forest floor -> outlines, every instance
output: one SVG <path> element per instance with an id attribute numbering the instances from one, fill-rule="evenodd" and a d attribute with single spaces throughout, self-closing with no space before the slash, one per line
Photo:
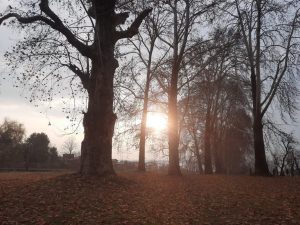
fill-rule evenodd
<path id="1" fill-rule="evenodd" d="M 66 174 L 49 172 L 39 173 L 18 173 L 0 173 L 0 225 L 40 224 L 86 224 L 90 225 L 103 224 L 127 224 L 131 225 L 138 224 L 161 225 L 165 224 L 184 225 L 237 225 L 248 224 L 273 225 L 277 224 L 284 225 L 293 225 L 300 224 L 300 178 L 283 177 L 268 178 L 244 176 L 223 176 L 213 175 L 209 176 L 187 175 L 180 177 L 173 177 L 152 173 L 120 173 L 117 178 L 101 179 L 94 177 L 83 178 L 73 174 Z"/>

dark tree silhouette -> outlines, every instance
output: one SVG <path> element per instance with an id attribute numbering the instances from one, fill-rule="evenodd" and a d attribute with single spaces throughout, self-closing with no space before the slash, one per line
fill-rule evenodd
<path id="1" fill-rule="evenodd" d="M 50 141 L 48 137 L 45 133 L 34 133 L 29 136 L 29 138 L 25 141 L 28 152 L 28 156 L 26 158 L 28 161 L 25 163 L 27 164 L 31 163 L 29 162 L 38 163 L 44 163 L 48 160 L 49 148 Z"/>
<path id="2" fill-rule="evenodd" d="M 20 3 L 29 7 L 28 11 L 24 12 L 25 8 L 17 8 L 11 7 L 0 19 L 0 24 L 9 19 L 15 19 L 26 28 L 30 25 L 34 28 L 45 26 L 50 31 L 46 34 L 50 34 L 56 31 L 58 36 L 62 36 L 78 55 L 88 58 L 91 63 L 91 68 L 87 71 L 70 62 L 63 64 L 79 78 L 88 96 L 88 106 L 83 118 L 84 136 L 81 146 L 81 162 L 80 173 L 85 174 L 93 174 L 102 176 L 115 174 L 112 164 L 112 138 L 114 131 L 115 122 L 117 117 L 113 111 L 113 105 L 114 93 L 113 84 L 115 71 L 118 66 L 118 62 L 115 58 L 114 52 L 117 41 L 124 38 L 130 38 L 138 33 L 138 29 L 144 19 L 151 11 L 151 9 L 147 9 L 140 13 L 130 25 L 127 29 L 117 29 L 119 25 L 124 24 L 129 16 L 129 12 L 116 13 L 116 9 L 118 1 L 114 0 L 107 0 L 75 1 L 74 4 L 81 4 L 82 10 L 69 10 L 69 14 L 85 11 L 90 20 L 93 35 L 93 42 L 89 44 L 89 38 L 84 39 L 71 27 L 74 27 L 74 22 L 64 18 L 65 15 L 59 15 L 52 9 L 53 5 L 47 0 L 40 0 L 38 6 L 38 11 L 36 1 L 31 1 L 27 3 Z M 58 7 L 68 2 L 57 1 Z M 50 54 L 50 50 L 45 49 L 44 56 Z M 68 51 L 67 57 L 71 58 L 72 56 Z M 75 20 L 75 26 L 81 24 Z M 71 8 L 73 4 L 69 4 L 67 8 Z M 43 38 L 47 39 L 47 36 Z"/>
<path id="3" fill-rule="evenodd" d="M 16 121 L 5 119 L 3 123 L 0 126 L 0 166 L 3 167 L 9 167 L 15 163 L 23 160 L 21 148 L 20 148 L 24 138 L 25 134 L 25 130 L 23 124 L 21 124 Z"/>

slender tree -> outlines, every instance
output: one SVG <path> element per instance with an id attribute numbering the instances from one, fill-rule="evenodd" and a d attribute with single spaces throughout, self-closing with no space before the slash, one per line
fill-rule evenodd
<path id="1" fill-rule="evenodd" d="M 202 16 L 208 12 L 215 6 L 216 2 L 214 1 L 207 3 L 206 1 L 205 3 L 192 0 L 175 0 L 173 1 L 165 1 L 161 3 L 165 10 L 166 17 L 165 22 L 168 29 L 163 33 L 158 35 L 160 40 L 167 46 L 171 48 L 169 64 L 170 65 L 169 78 L 167 87 L 168 99 L 168 131 L 169 153 L 169 175 L 181 175 L 179 163 L 179 147 L 180 137 L 178 105 L 178 95 L 180 90 L 179 83 L 182 79 L 182 71 L 184 63 L 184 57 L 191 44 L 191 36 L 195 23 L 203 23 L 204 19 Z"/>
<path id="2" fill-rule="evenodd" d="M 145 171 L 145 153 L 146 145 L 147 123 L 148 110 L 149 106 L 150 94 L 151 83 L 154 77 L 156 71 L 159 67 L 162 61 L 166 55 L 167 51 L 160 56 L 158 47 L 157 49 L 158 31 L 160 34 L 161 26 L 161 9 L 158 7 L 156 7 L 151 15 L 145 19 L 145 21 L 141 27 L 139 34 L 134 38 L 129 40 L 129 52 L 132 52 L 135 59 L 134 62 L 134 67 L 132 70 L 132 72 L 137 74 L 132 75 L 132 79 L 136 85 L 140 88 L 143 93 L 142 113 L 141 120 L 139 140 L 139 156 L 138 171 Z M 141 82 L 136 79 L 137 75 L 142 73 L 145 78 L 140 79 L 146 84 L 140 84 Z M 141 8 L 145 8 L 145 3 L 141 3 Z"/>
<path id="3" fill-rule="evenodd" d="M 235 9 L 229 11 L 231 19 L 236 19 L 244 46 L 246 59 L 244 69 L 249 73 L 251 86 L 252 100 L 253 130 L 255 158 L 255 174 L 268 176 L 270 173 L 267 164 L 263 131 L 264 117 L 270 106 L 274 102 L 276 97 L 281 105 L 290 114 L 293 110 L 292 104 L 294 84 L 295 66 L 297 63 L 296 57 L 299 44 L 298 38 L 299 30 L 299 2 L 295 1 L 268 1 L 262 0 L 248 1 L 236 0 L 231 2 Z"/>

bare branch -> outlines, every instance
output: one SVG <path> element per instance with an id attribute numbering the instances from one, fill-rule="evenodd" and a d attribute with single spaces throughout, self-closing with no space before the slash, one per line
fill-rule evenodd
<path id="1" fill-rule="evenodd" d="M 48 4 L 48 0 L 42 0 L 40 4 L 41 9 L 46 15 L 50 17 L 50 19 L 41 15 L 39 15 L 28 17 L 24 17 L 17 13 L 9 13 L 1 17 L 0 18 L 0 25 L 6 20 L 12 18 L 16 18 L 20 23 L 25 24 L 29 24 L 37 22 L 42 22 L 48 25 L 55 30 L 56 30 L 64 35 L 67 39 L 69 43 L 73 46 L 84 56 L 92 58 L 92 54 L 91 47 L 87 46 L 83 43 L 79 41 L 73 33 L 66 27 L 55 13 L 50 9 Z"/>
<path id="2" fill-rule="evenodd" d="M 58 31 L 64 35 L 67 39 L 69 43 L 75 47 L 82 55 L 87 57 L 92 58 L 92 54 L 93 55 L 90 47 L 89 47 L 85 44 L 79 41 L 71 31 L 66 27 L 58 16 L 50 9 L 48 0 L 41 0 L 40 7 L 41 11 L 45 13 L 48 16 L 54 21 L 54 24 L 47 24 L 49 25 L 54 29 Z"/>
<path id="3" fill-rule="evenodd" d="M 62 64 L 67 67 L 75 74 L 79 77 L 82 83 L 84 88 L 87 89 L 88 89 L 89 79 L 87 74 L 82 71 L 75 65 L 70 63 L 71 64 Z"/>
<path id="4" fill-rule="evenodd" d="M 124 31 L 117 31 L 116 40 L 117 42 L 120 39 L 126 38 L 130 38 L 137 34 L 138 34 L 138 30 L 140 26 L 143 21 L 149 14 L 152 10 L 152 8 L 148 8 L 150 9 L 145 9 L 145 10 L 141 12 L 128 29 Z"/>

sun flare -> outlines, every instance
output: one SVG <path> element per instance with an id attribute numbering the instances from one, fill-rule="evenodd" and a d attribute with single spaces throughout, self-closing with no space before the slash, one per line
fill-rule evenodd
<path id="1" fill-rule="evenodd" d="M 147 114 L 147 127 L 153 129 L 157 131 L 161 131 L 166 129 L 167 127 L 167 119 L 164 114 L 160 113 L 152 113 L 152 112 Z"/>

